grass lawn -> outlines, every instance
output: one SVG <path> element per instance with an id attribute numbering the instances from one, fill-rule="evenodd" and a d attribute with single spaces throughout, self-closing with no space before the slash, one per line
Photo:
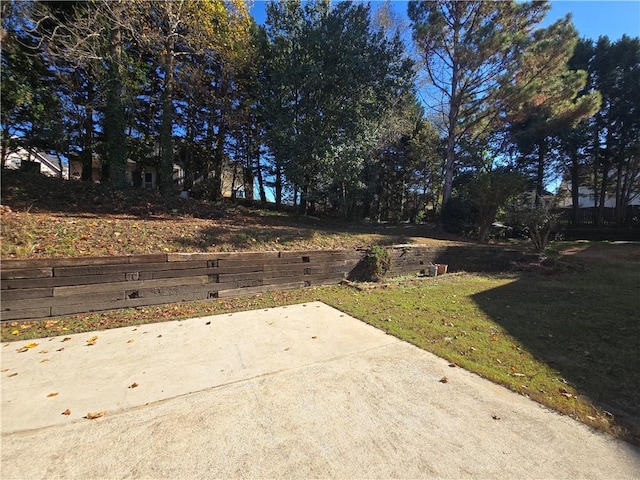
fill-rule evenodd
<path id="1" fill-rule="evenodd" d="M 640 246 L 628 244 L 582 243 L 560 245 L 555 266 L 495 275 L 462 273 L 433 278 L 410 278 L 392 279 L 383 284 L 309 288 L 236 299 L 176 304 L 36 321 L 3 323 L 1 333 L 3 342 L 152 322 L 320 300 L 389 333 L 449 360 L 455 364 L 601 430 L 640 445 L 640 322 L 638 316 L 640 289 Z"/>

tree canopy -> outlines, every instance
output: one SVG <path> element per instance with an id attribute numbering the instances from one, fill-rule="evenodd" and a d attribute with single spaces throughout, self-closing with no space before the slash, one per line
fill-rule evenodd
<path id="1" fill-rule="evenodd" d="M 580 40 L 569 16 L 543 29 L 540 24 L 550 6 L 547 2 L 426 1 L 410 2 L 407 10 L 413 45 L 389 4 L 319 0 L 269 1 L 264 25 L 256 25 L 244 0 L 100 0 L 61 2 L 31 0 L 2 2 L 2 98 L 1 129 L 2 163 L 19 146 L 54 151 L 82 165 L 82 179 L 107 182 L 120 189 L 149 186 L 142 176 L 151 171 L 162 195 L 177 195 L 179 188 L 213 201 L 242 191 L 250 199 L 258 195 L 262 203 L 293 204 L 302 215 L 317 212 L 352 219 L 367 218 L 379 221 L 436 220 L 441 210 L 452 212 L 461 205 L 475 214 L 476 230 L 481 237 L 517 191 L 532 190 L 540 203 L 554 177 L 570 183 L 574 222 L 581 201 L 580 188 L 590 189 L 598 223 L 604 222 L 606 203 L 614 198 L 616 223 L 632 222 L 627 207 L 640 192 L 640 40 L 636 38 Z"/>

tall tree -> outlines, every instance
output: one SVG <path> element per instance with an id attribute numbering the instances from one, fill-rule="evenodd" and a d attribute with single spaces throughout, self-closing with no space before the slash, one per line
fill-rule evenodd
<path id="1" fill-rule="evenodd" d="M 597 194 L 598 206 L 597 223 L 603 223 L 605 203 L 606 198 L 611 190 L 615 191 L 616 205 L 616 219 L 620 224 L 625 221 L 626 207 L 632 196 L 640 193 L 640 167 L 638 158 L 640 149 L 640 97 L 637 93 L 640 83 L 640 39 L 624 36 L 612 44 L 607 37 L 600 37 L 595 45 L 593 57 L 591 61 L 591 71 L 594 78 L 594 87 L 601 92 L 603 100 L 601 109 L 595 119 L 594 128 L 594 136 L 597 167 L 601 175 Z M 610 185 L 612 181 L 616 182 L 612 190 Z"/>
<path id="2" fill-rule="evenodd" d="M 148 49 L 155 66 L 160 70 L 161 90 L 161 119 L 159 144 L 160 150 L 160 174 L 159 184 L 161 191 L 167 193 L 173 189 L 173 176 L 176 76 L 180 71 L 179 67 L 182 60 L 199 54 L 201 60 L 216 62 L 224 64 L 235 56 L 246 54 L 241 45 L 249 39 L 250 18 L 244 2 L 237 0 L 226 2 L 219 0 L 210 0 L 195 2 L 180 0 L 172 1 L 152 0 L 150 1 L 137 3 L 138 41 Z M 226 133 L 225 125 L 220 123 L 216 137 L 218 153 L 215 157 L 217 172 L 221 170 L 222 155 Z M 226 85 L 227 78 L 220 78 L 217 85 Z M 220 173 L 215 178 L 220 179 Z"/>
<path id="3" fill-rule="evenodd" d="M 533 28 L 541 21 L 549 7 L 546 2 L 526 2 L 504 1 L 499 2 L 440 0 L 409 3 L 408 13 L 413 25 L 413 37 L 424 56 L 424 66 L 439 107 L 439 113 L 447 143 L 443 193 L 443 202 L 451 197 L 456 160 L 462 140 L 467 137 L 472 138 L 483 135 L 498 113 L 497 100 L 502 86 L 513 79 L 519 68 L 520 59 Z"/>
<path id="4" fill-rule="evenodd" d="M 268 124 L 266 136 L 268 146 L 275 159 L 276 168 L 284 172 L 287 178 L 301 193 L 300 210 L 306 212 L 308 201 L 331 193 L 344 214 L 348 214 L 347 198 L 356 186 L 366 158 L 375 146 L 380 133 L 380 121 L 395 99 L 402 97 L 409 87 L 412 76 L 411 64 L 404 55 L 399 37 L 388 40 L 382 31 L 372 29 L 369 6 L 344 2 L 332 6 L 326 1 L 309 2 L 273 2 L 268 5 L 266 31 L 270 47 L 267 63 L 267 81 L 264 105 Z"/>
<path id="5" fill-rule="evenodd" d="M 539 204 L 543 195 L 551 148 L 551 140 L 557 140 L 559 132 L 568 132 L 583 120 L 595 114 L 600 109 L 601 97 L 597 91 L 582 94 L 586 84 L 587 72 L 583 70 L 572 71 L 568 67 L 568 63 L 572 56 L 577 40 L 577 34 L 569 16 L 544 29 L 539 29 L 534 33 L 533 41 L 522 58 L 520 70 L 513 83 L 506 88 L 508 112 L 506 116 L 510 126 L 510 132 L 524 157 L 533 154 L 535 194 L 535 203 Z"/>
<path id="6" fill-rule="evenodd" d="M 28 33 L 30 26 L 27 20 L 29 16 L 31 4 L 18 2 L 2 2 L 1 59 L 1 80 L 2 86 L 0 124 L 1 161 L 4 166 L 8 153 L 18 146 L 15 138 L 20 138 L 23 146 L 31 146 L 47 150 L 57 147 L 63 148 L 64 138 L 61 120 L 61 104 L 56 94 L 57 90 L 55 79 L 50 70 L 46 59 L 38 48 L 37 39 Z"/>
<path id="7" fill-rule="evenodd" d="M 127 71 L 125 53 L 126 44 L 131 42 L 134 32 L 129 16 L 129 3 L 122 0 L 106 1 L 94 0 L 89 2 L 39 2 L 35 17 L 36 25 L 34 33 L 42 38 L 48 56 L 55 65 L 62 82 L 72 69 L 79 69 L 87 77 L 87 81 L 78 83 L 74 86 L 88 89 L 86 97 L 96 103 L 88 106 L 86 123 L 93 122 L 93 110 L 99 108 L 103 111 L 102 131 L 104 139 L 102 151 L 104 179 L 119 188 L 126 185 L 126 137 L 125 100 L 127 96 L 124 86 L 127 82 L 125 77 Z M 83 178 L 90 178 L 84 170 L 90 170 L 88 158 L 84 163 Z M 86 130 L 93 131 L 93 125 Z"/>

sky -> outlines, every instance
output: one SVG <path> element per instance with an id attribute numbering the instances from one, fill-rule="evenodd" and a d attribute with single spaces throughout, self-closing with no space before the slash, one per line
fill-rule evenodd
<path id="1" fill-rule="evenodd" d="M 595 40 L 600 36 L 608 36 L 613 42 L 624 34 L 633 37 L 640 37 L 640 0 L 557 0 L 551 2 L 551 8 L 541 26 L 547 26 L 568 13 L 572 13 L 574 24 L 581 38 L 590 38 Z M 262 24 L 265 19 L 265 1 L 256 0 L 251 12 L 257 23 Z M 406 16 L 407 1 L 394 1 L 396 10 Z M 372 4 L 378 3 L 372 0 Z"/>

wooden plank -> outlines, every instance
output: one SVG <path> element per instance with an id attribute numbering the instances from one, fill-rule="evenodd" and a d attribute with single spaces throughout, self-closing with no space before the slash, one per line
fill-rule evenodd
<path id="1" fill-rule="evenodd" d="M 208 285 L 201 285 L 197 286 L 193 285 L 185 285 L 163 286 L 145 288 L 129 289 L 125 291 L 125 297 L 129 299 L 140 298 L 144 298 L 164 296 L 177 296 L 190 293 L 203 293 L 206 297 L 209 291 L 213 291 L 211 285 L 207 284 Z"/>
<path id="2" fill-rule="evenodd" d="M 346 273 L 318 273 L 320 274 L 304 275 L 293 277 L 289 277 L 265 278 L 263 282 L 266 285 L 285 285 L 289 283 L 301 283 L 305 286 L 315 285 L 318 280 L 331 280 L 335 283 L 338 283 L 346 277 Z"/>
<path id="3" fill-rule="evenodd" d="M 180 262 L 168 262 L 137 264 L 113 265 L 91 266 L 67 267 L 58 267 L 54 268 L 54 277 L 78 276 L 89 275 L 100 275 L 116 273 L 141 272 L 142 271 L 149 272 L 154 271 L 178 269 L 182 270 L 200 268 L 206 268 L 208 262 L 204 261 Z"/>
<path id="4" fill-rule="evenodd" d="M 187 301 L 202 300 L 208 298 L 205 292 L 186 292 L 179 295 L 175 295 L 152 297 L 120 300 L 112 302 L 89 302 L 82 305 L 70 305 L 51 307 L 51 315 L 54 316 L 68 315 L 80 313 L 87 313 L 99 311 L 117 310 L 117 309 L 176 303 Z"/>
<path id="5" fill-rule="evenodd" d="M 4 311 L 0 311 L 0 321 L 19 320 L 33 319 L 47 317 L 51 315 L 51 309 L 48 307 L 43 307 L 39 308 L 33 308 L 21 310 Z"/>
<path id="6" fill-rule="evenodd" d="M 184 293 L 201 292 L 206 294 L 206 298 L 217 298 L 217 292 L 221 290 L 236 289 L 240 288 L 253 287 L 262 285 L 261 279 L 246 279 L 220 284 L 192 285 L 161 286 L 152 288 L 145 288 L 126 290 L 125 293 L 126 297 L 131 299 L 136 298 L 146 298 L 162 296 L 170 296 L 179 295 Z"/>
<path id="7" fill-rule="evenodd" d="M 117 282 L 125 282 L 129 279 L 134 280 L 140 280 L 141 275 L 129 275 L 125 273 L 116 273 L 107 275 L 93 275 L 69 277 L 56 277 L 37 279 L 31 279 L 9 280 L 2 283 L 2 289 L 22 289 L 51 287 L 77 285 L 94 284 Z"/>
<path id="8" fill-rule="evenodd" d="M 4 303 L 4 301 L 13 300 L 21 300 L 37 298 L 48 297 L 53 296 L 53 288 L 34 288 L 32 289 L 2 290 L 0 297 Z"/>
<path id="9" fill-rule="evenodd" d="M 267 252 L 217 252 L 195 253 L 169 253 L 167 258 L 169 262 L 175 262 L 208 260 L 221 260 L 233 262 L 250 262 L 277 259 L 279 252 L 275 251 L 271 251 Z"/>
<path id="10" fill-rule="evenodd" d="M 66 258 L 38 259 L 16 260 L 2 260 L 2 268 L 10 269 L 33 268 L 61 267 L 87 265 L 99 265 L 122 264 L 128 263 L 128 257 L 123 256 L 117 257 L 88 257 Z"/>
<path id="11" fill-rule="evenodd" d="M 187 278 L 199 276 L 208 276 L 217 275 L 217 272 L 210 268 L 197 268 L 195 269 L 173 270 L 165 270 L 150 272 L 140 272 L 141 279 L 146 280 L 155 280 L 175 278 Z"/>
<path id="12" fill-rule="evenodd" d="M 130 255 L 125 258 L 129 259 L 127 263 L 131 264 L 160 263 L 164 263 L 168 261 L 167 256 L 169 254 L 142 254 L 140 255 Z"/>
<path id="13" fill-rule="evenodd" d="M 139 288 L 184 285 L 201 285 L 209 283 L 209 277 L 205 275 L 200 276 L 171 278 L 165 279 L 122 282 L 87 285 L 77 285 L 71 286 L 53 287 L 53 296 L 87 295 L 91 295 L 95 293 L 105 292 L 118 290 Z"/>
<path id="14" fill-rule="evenodd" d="M 263 263 L 248 263 L 250 264 L 234 265 L 222 264 L 218 266 L 211 266 L 212 271 L 217 274 L 226 273 L 240 273 L 263 272 Z"/>
<path id="15" fill-rule="evenodd" d="M 88 297 L 85 295 L 57 297 L 45 297 L 33 299 L 7 301 L 2 303 L 1 311 L 16 310 L 22 310 L 33 307 L 33 308 L 59 306 L 62 305 L 81 305 L 90 302 L 106 302 L 120 300 L 126 299 L 124 287 L 118 291 L 114 291 L 102 293 L 95 293 Z"/>
<path id="16" fill-rule="evenodd" d="M 11 260 L 2 260 L 2 269 L 24 269 L 39 268 L 70 267 L 96 265 L 109 265 L 147 263 L 167 262 L 167 254 L 143 254 L 141 255 L 94 257 L 51 258 L 37 259 Z"/>
<path id="17" fill-rule="evenodd" d="M 255 272 L 253 273 L 249 273 L 227 274 L 220 274 L 218 277 L 218 282 L 221 283 L 231 282 L 233 281 L 249 279 L 263 279 L 263 272 Z"/>
<path id="18" fill-rule="evenodd" d="M 308 270 L 301 264 L 296 264 L 299 266 L 292 266 L 291 264 L 287 265 L 283 265 L 282 267 L 287 267 L 269 271 L 263 273 L 263 279 L 284 278 L 289 278 L 295 276 L 301 276 L 305 275 L 305 270 Z"/>
<path id="19" fill-rule="evenodd" d="M 303 287 L 305 282 L 291 282 L 291 283 L 272 285 L 265 285 L 256 287 L 252 287 L 236 289 L 223 290 L 218 292 L 218 298 L 228 298 L 252 295 L 269 291 L 284 290 Z"/>
<path id="20" fill-rule="evenodd" d="M 292 257 L 303 256 L 308 256 L 316 254 L 325 254 L 329 255 L 338 253 L 338 254 L 347 252 L 351 252 L 351 250 L 339 249 L 335 249 L 333 250 L 300 250 L 284 251 L 280 252 L 280 258 Z"/>
<path id="21" fill-rule="evenodd" d="M 51 268 L 44 268 L 22 269 L 16 269 L 8 270 L 3 264 L 3 268 L 0 274 L 0 279 L 4 280 L 11 279 L 20 279 L 43 278 L 53 277 L 53 272 Z"/>

